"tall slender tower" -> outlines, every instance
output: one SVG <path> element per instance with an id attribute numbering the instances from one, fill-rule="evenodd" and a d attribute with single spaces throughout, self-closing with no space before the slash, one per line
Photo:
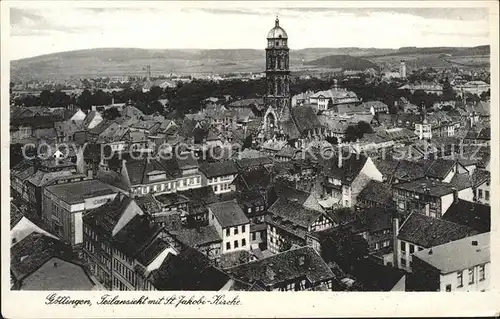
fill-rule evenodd
<path id="1" fill-rule="evenodd" d="M 289 88 L 290 82 L 289 59 L 288 36 L 284 29 L 280 27 L 278 17 L 276 17 L 275 26 L 269 32 L 267 37 L 266 60 L 266 80 L 267 88 L 264 102 L 267 109 L 264 118 L 264 128 L 266 132 L 272 134 L 272 132 L 281 128 L 280 124 L 289 120 L 290 116 L 291 97 Z"/>

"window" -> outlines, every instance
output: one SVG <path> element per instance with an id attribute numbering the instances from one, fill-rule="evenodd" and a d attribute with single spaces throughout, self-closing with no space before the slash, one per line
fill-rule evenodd
<path id="1" fill-rule="evenodd" d="M 227 228 L 226 231 L 226 236 L 230 236 L 230 228 Z"/>
<path id="2" fill-rule="evenodd" d="M 235 227 L 234 230 L 234 235 L 237 235 L 238 233 L 238 227 Z"/>
<path id="3" fill-rule="evenodd" d="M 231 248 L 230 242 L 227 242 L 226 245 L 226 250 L 230 250 Z"/>
<path id="4" fill-rule="evenodd" d="M 234 248 L 238 248 L 239 246 L 238 242 L 236 239 L 234 242 Z"/>
<path id="5" fill-rule="evenodd" d="M 245 233 L 246 230 L 245 225 L 242 225 L 242 233 Z"/>
<path id="6" fill-rule="evenodd" d="M 246 245 L 246 239 L 242 239 L 242 247 L 245 247 Z"/>
<path id="7" fill-rule="evenodd" d="M 482 198 L 482 190 L 480 189 L 478 189 L 478 198 Z"/>
<path id="8" fill-rule="evenodd" d="M 468 272 L 469 276 L 469 285 L 474 283 L 474 268 L 470 268 Z"/>
<path id="9" fill-rule="evenodd" d="M 409 244 L 410 254 L 413 254 L 414 252 L 414 250 L 415 246 L 413 244 Z"/>
<path id="10" fill-rule="evenodd" d="M 446 292 L 451 292 L 451 284 L 447 284 L 449 285 L 446 285 Z"/>
<path id="11" fill-rule="evenodd" d="M 401 265 L 404 267 L 406 267 L 406 259 L 402 258 L 401 259 Z"/>
<path id="12" fill-rule="evenodd" d="M 424 249 L 422 247 L 418 247 L 418 251 L 420 251 Z"/>
<path id="13" fill-rule="evenodd" d="M 254 233 L 256 232 L 252 233 L 252 240 L 254 240 L 255 242 L 256 238 L 256 233 Z"/>
<path id="14" fill-rule="evenodd" d="M 487 190 L 485 190 L 485 200 L 489 200 L 490 194 L 491 193 Z"/>
<path id="15" fill-rule="evenodd" d="M 401 251 L 406 252 L 406 243 L 402 241 L 401 244 Z"/>
<path id="16" fill-rule="evenodd" d="M 485 280 L 485 265 L 480 265 L 479 268 L 479 280 L 481 281 Z"/>
<path id="17" fill-rule="evenodd" d="M 463 286 L 463 273 L 464 272 L 461 271 L 457 272 L 457 287 L 459 287 L 459 288 Z"/>
<path id="18" fill-rule="evenodd" d="M 250 213 L 251 213 L 251 208 L 248 208 L 247 212 Z"/>

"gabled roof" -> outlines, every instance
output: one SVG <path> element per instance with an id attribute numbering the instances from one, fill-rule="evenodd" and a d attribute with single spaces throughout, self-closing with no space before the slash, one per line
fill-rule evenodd
<path id="1" fill-rule="evenodd" d="M 222 228 L 232 227 L 249 223 L 248 219 L 238 204 L 234 201 L 227 201 L 225 202 L 221 202 L 213 203 L 208 206 L 218 221 Z"/>
<path id="2" fill-rule="evenodd" d="M 439 158 L 432 161 L 432 162 L 428 167 L 425 174 L 426 176 L 436 178 L 442 179 L 446 177 L 449 172 L 457 165 L 457 162 L 453 160 L 448 160 Z"/>
<path id="3" fill-rule="evenodd" d="M 195 248 L 212 243 L 221 242 L 222 240 L 214 226 L 203 226 L 205 227 L 191 228 L 183 228 L 170 232 L 172 236 L 173 236 L 182 243 L 191 247 Z"/>
<path id="4" fill-rule="evenodd" d="M 313 224 L 320 216 L 325 214 L 318 211 L 305 208 L 300 203 L 280 197 L 269 207 L 268 212 L 274 215 L 279 217 L 283 220 L 286 220 L 291 222 L 302 227 L 307 228 Z"/>
<path id="5" fill-rule="evenodd" d="M 123 194 L 118 194 L 113 200 L 105 204 L 94 209 L 88 211 L 84 214 L 83 218 L 84 222 L 91 225 L 97 229 L 98 227 L 102 231 L 107 235 L 111 237 L 112 236 L 112 232 L 118 222 L 128 206 L 133 202 L 133 199 L 127 196 L 121 195 Z"/>
<path id="6" fill-rule="evenodd" d="M 11 253 L 10 268 L 11 272 L 17 280 L 21 280 L 35 271 L 48 261 L 55 256 L 61 256 L 68 252 L 64 245 L 58 240 L 39 233 L 32 233 L 15 245 L 11 247 Z"/>
<path id="7" fill-rule="evenodd" d="M 316 114 L 315 110 L 311 107 L 301 106 L 291 108 L 292 117 L 294 121 L 299 132 L 302 133 L 306 131 L 321 127 L 321 124 Z"/>
<path id="8" fill-rule="evenodd" d="M 491 226 L 491 206 L 485 205 L 479 203 L 466 201 L 461 199 L 459 199 L 453 203 L 444 214 L 442 218 L 445 220 L 469 227 L 479 232 L 486 232 L 490 231 Z"/>
<path id="9" fill-rule="evenodd" d="M 112 239 L 115 246 L 130 257 L 135 258 L 137 257 L 155 240 L 162 229 L 156 224 L 149 221 L 147 215 L 135 215 Z"/>
<path id="10" fill-rule="evenodd" d="M 361 154 L 350 154 L 349 158 L 343 158 L 341 167 L 338 166 L 338 156 L 337 154 L 331 162 L 333 164 L 329 166 L 326 172 L 327 176 L 330 177 L 336 178 L 341 180 L 343 184 L 351 184 L 354 180 L 359 174 L 363 168 L 368 158 Z"/>
<path id="11" fill-rule="evenodd" d="M 368 182 L 368 183 L 362 191 L 358 194 L 357 199 L 360 200 L 364 200 L 374 202 L 381 205 L 388 206 L 392 205 L 392 200 L 393 196 L 392 191 L 392 184 L 380 182 L 372 180 Z"/>
<path id="12" fill-rule="evenodd" d="M 203 163 L 200 167 L 200 171 L 204 173 L 207 178 L 211 178 L 221 176 L 229 175 L 233 175 L 237 173 L 238 172 L 237 168 L 235 164 L 232 160 L 227 160 L 222 162 L 206 163 L 208 162 Z"/>
<path id="13" fill-rule="evenodd" d="M 239 265 L 225 270 L 230 276 L 247 283 L 254 283 L 258 281 L 265 287 L 272 287 L 277 284 L 294 281 L 300 278 L 307 279 L 310 283 L 314 284 L 331 279 L 334 279 L 334 275 L 327 265 L 314 249 L 310 247 L 300 247 L 302 248 L 293 249 L 262 259 Z"/>
<path id="14" fill-rule="evenodd" d="M 409 242 L 424 248 L 429 248 L 476 234 L 478 232 L 469 227 L 452 222 L 443 219 L 439 219 L 416 213 L 412 213 L 403 223 L 399 231 L 398 239 Z"/>

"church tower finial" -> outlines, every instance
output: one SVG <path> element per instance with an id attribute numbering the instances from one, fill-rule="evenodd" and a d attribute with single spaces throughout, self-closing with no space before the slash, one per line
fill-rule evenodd
<path id="1" fill-rule="evenodd" d="M 279 26 L 279 20 L 278 15 L 276 15 L 275 26 Z"/>

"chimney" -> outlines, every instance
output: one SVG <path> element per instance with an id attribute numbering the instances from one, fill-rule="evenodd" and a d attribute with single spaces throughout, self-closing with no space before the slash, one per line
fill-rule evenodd
<path id="1" fill-rule="evenodd" d="M 453 194 L 453 202 L 456 203 L 457 203 L 459 198 L 458 194 L 458 190 L 454 187 L 452 188 Z"/>
<path id="2" fill-rule="evenodd" d="M 433 253 L 433 252 L 432 248 L 431 248 L 428 253 L 430 255 L 434 254 Z"/>
<path id="3" fill-rule="evenodd" d="M 53 263 L 54 268 L 57 268 L 58 267 L 58 263 L 56 262 Z"/>
<path id="4" fill-rule="evenodd" d="M 396 211 L 393 215 L 392 219 L 393 233 L 393 265 L 399 268 L 399 263 L 398 244 L 398 239 L 397 239 L 399 232 L 399 218 L 397 214 L 397 212 Z"/>

